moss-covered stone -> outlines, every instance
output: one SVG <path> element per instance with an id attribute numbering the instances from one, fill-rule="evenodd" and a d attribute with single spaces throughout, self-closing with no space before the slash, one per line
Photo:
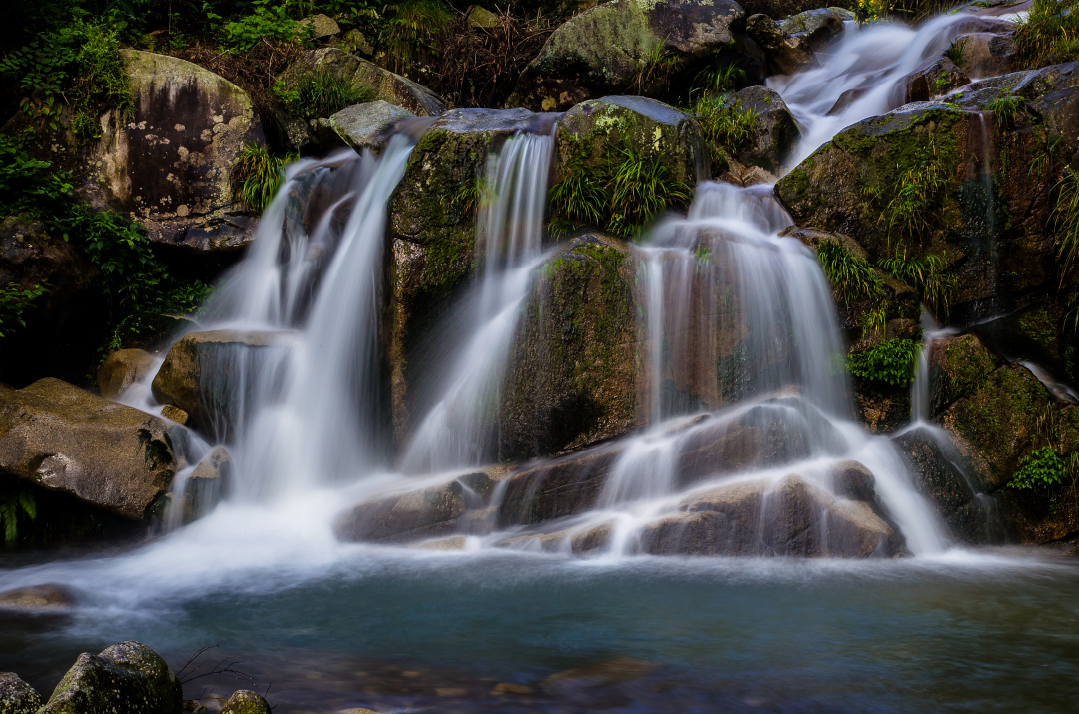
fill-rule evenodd
<path id="1" fill-rule="evenodd" d="M 0 470 L 48 489 L 62 492 L 131 520 L 141 520 L 149 516 L 150 507 L 166 490 L 178 466 L 172 447 L 169 425 L 162 419 L 107 400 L 56 379 L 46 378 L 20 390 L 0 388 Z"/>
<path id="2" fill-rule="evenodd" d="M 637 305 L 636 284 L 638 260 L 627 244 L 600 234 L 587 234 L 570 240 L 551 260 L 541 267 L 522 314 L 505 377 L 499 420 L 500 456 L 515 460 L 579 448 L 588 443 L 620 434 L 639 426 L 639 390 L 647 388 L 641 381 L 637 348 Z"/>
<path id="3" fill-rule="evenodd" d="M 752 112 L 755 116 L 749 138 L 733 156 L 739 162 L 748 166 L 759 166 L 774 174 L 779 173 L 793 148 L 801 138 L 801 133 L 793 116 L 778 93 L 764 86 L 754 85 L 728 95 L 726 104 L 739 110 Z"/>
<path id="4" fill-rule="evenodd" d="M 182 708 L 182 684 L 163 659 L 147 646 L 129 640 L 112 646 L 97 655 L 83 653 L 57 686 L 49 700 L 41 709 L 39 714 L 100 714 L 104 712 L 119 714 L 177 714 Z"/>
<path id="5" fill-rule="evenodd" d="M 221 710 L 222 714 L 271 714 L 271 709 L 267 701 L 260 695 L 254 691 L 246 690 L 238 690 L 232 694 L 226 702 Z"/>
<path id="6" fill-rule="evenodd" d="M 34 689 L 15 674 L 8 672 L 0 672 L 0 711 L 4 714 L 36 714 L 41 705 L 41 697 Z"/>
<path id="7" fill-rule="evenodd" d="M 565 22 L 550 36 L 537 57 L 525 69 L 505 106 L 522 106 L 538 111 L 563 111 L 584 99 L 623 92 L 629 88 L 649 53 L 658 45 L 682 60 L 670 80 L 675 85 L 691 79 L 705 60 L 713 55 L 719 60 L 736 61 L 750 74 L 751 82 L 763 79 L 763 56 L 758 48 L 739 33 L 743 25 L 744 12 L 734 0 L 615 0 L 597 6 Z"/>

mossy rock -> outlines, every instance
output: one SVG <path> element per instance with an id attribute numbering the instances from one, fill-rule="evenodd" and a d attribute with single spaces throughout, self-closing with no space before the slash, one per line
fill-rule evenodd
<path id="1" fill-rule="evenodd" d="M 524 306 L 502 389 L 503 398 L 499 416 L 499 454 L 503 459 L 519 460 L 571 450 L 629 431 L 640 424 L 638 391 L 648 388 L 642 383 L 636 346 L 638 297 L 635 286 L 639 261 L 630 247 L 615 238 L 593 233 L 572 238 L 537 273 L 531 295 Z"/>
<path id="2" fill-rule="evenodd" d="M 6 672 L 0 672 L 0 712 L 7 714 L 36 714 L 41 706 L 41 697 L 33 688 L 14 673 Z"/>
<path id="3" fill-rule="evenodd" d="M 748 139 L 734 155 L 739 162 L 747 166 L 759 166 L 771 173 L 778 173 L 797 143 L 801 140 L 801 133 L 797 123 L 780 95 L 772 89 L 758 85 L 754 85 L 728 95 L 726 105 L 741 111 L 750 111 L 756 116 Z"/>
<path id="4" fill-rule="evenodd" d="M 150 648 L 137 642 L 129 641 L 111 646 L 98 655 L 83 653 L 57 686 L 49 700 L 38 714 L 97 714 L 104 712 L 119 714 L 177 714 L 182 709 L 182 685 L 176 675 L 162 658 Z"/>
<path id="5" fill-rule="evenodd" d="M 550 36 L 538 55 L 524 70 L 505 106 L 522 106 L 538 111 L 563 111 L 584 99 L 623 92 L 629 89 L 647 55 L 657 44 L 682 60 L 670 82 L 675 85 L 688 83 L 705 61 L 714 58 L 727 61 L 738 61 L 753 82 L 762 80 L 763 58 L 759 49 L 740 33 L 744 23 L 744 11 L 734 0 L 613 0 L 599 5 L 568 20 Z"/>
<path id="6" fill-rule="evenodd" d="M 271 714 L 271 708 L 264 698 L 256 692 L 248 690 L 238 690 L 232 694 L 226 702 L 221 710 L 222 714 Z"/>

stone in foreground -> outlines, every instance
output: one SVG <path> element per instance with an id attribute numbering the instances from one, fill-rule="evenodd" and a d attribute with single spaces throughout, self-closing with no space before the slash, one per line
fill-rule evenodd
<path id="1" fill-rule="evenodd" d="M 116 350 L 112 353 L 98 369 L 97 376 L 98 383 L 102 396 L 107 399 L 114 400 L 134 383 L 145 377 L 154 366 L 155 357 L 145 350 L 134 348 Z"/>
<path id="2" fill-rule="evenodd" d="M 177 676 L 157 653 L 141 643 L 130 641 L 111 646 L 98 655 L 83 653 L 57 686 L 52 695 L 39 714 L 178 714 L 182 707 L 182 686 Z"/>
<path id="3" fill-rule="evenodd" d="M 222 708 L 221 714 L 271 714 L 271 709 L 268 703 L 262 696 L 255 692 L 250 690 L 238 690 L 231 695 Z"/>
<path id="4" fill-rule="evenodd" d="M 6 672 L 0 672 L 0 714 L 36 714 L 41 705 L 40 695 L 33 688 L 14 673 Z"/>

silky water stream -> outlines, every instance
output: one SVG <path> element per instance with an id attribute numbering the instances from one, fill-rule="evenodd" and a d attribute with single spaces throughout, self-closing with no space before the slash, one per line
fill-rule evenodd
<path id="1" fill-rule="evenodd" d="M 1066 711 L 1079 699 L 1079 571 L 1067 560 L 1001 548 L 976 551 L 955 547 L 929 504 L 918 494 L 894 446 L 852 422 L 849 386 L 833 360 L 841 345 L 826 282 L 807 248 L 776 234 L 790 222 L 768 190 L 702 183 L 687 217 L 668 217 L 635 249 L 642 289 L 640 353 L 649 375 L 643 428 L 609 444 L 620 451 L 594 508 L 558 523 L 566 551 L 574 533 L 609 527 L 609 546 L 585 558 L 538 548 L 539 535 L 522 526 L 470 538 L 464 551 L 440 552 L 338 541 L 331 528 L 340 509 L 388 492 L 435 483 L 492 459 L 495 422 L 490 415 L 532 275 L 550 248 L 541 232 L 552 137 L 519 134 L 489 157 L 477 243 L 478 277 L 459 309 L 468 328 L 433 382 L 433 396 L 398 464 L 386 446 L 384 390 L 379 388 L 377 333 L 387 203 L 404 170 L 414 140 L 400 133 L 378 157 L 347 152 L 291 166 L 286 184 L 266 213 L 253 248 L 216 294 L 197 328 L 256 331 L 267 348 L 259 359 L 225 353 L 230 413 L 209 436 L 182 445 L 193 463 L 217 441 L 227 442 L 237 466 L 232 493 L 204 518 L 144 541 L 93 549 L 19 553 L 4 557 L 0 589 L 57 582 L 73 592 L 73 606 L 41 615 L 0 613 L 0 670 L 13 670 L 47 693 L 78 654 L 131 638 L 150 644 L 178 670 L 199 647 L 219 645 L 196 665 L 236 659 L 247 678 L 225 673 L 190 681 L 184 696 L 210 698 L 242 687 L 266 691 L 277 712 L 398 711 L 464 712 L 689 711 L 783 712 Z M 734 481 L 776 483 L 791 473 L 832 494 L 835 463 L 858 460 L 872 471 L 884 513 L 903 535 L 907 558 L 869 560 L 650 556 L 645 554 L 647 525 L 674 512 L 687 495 Z M 848 31 L 820 69 L 795 77 L 780 90 L 807 130 L 800 157 L 853 121 L 894 108 L 901 77 L 949 42 L 955 16 L 933 19 L 919 31 L 893 26 Z M 778 464 L 707 470 L 686 483 L 678 457 L 748 424 L 797 433 L 800 449 Z M 916 387 L 914 428 L 929 431 L 927 369 L 921 368 Z M 159 410 L 146 385 L 136 385 L 124 400 L 148 411 Z M 854 89 L 846 109 L 828 114 L 844 92 Z M 774 544 L 759 553 L 784 555 Z"/>

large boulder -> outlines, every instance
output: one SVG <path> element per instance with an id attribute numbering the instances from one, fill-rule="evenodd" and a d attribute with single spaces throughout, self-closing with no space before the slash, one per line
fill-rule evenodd
<path id="1" fill-rule="evenodd" d="M 266 700 L 256 692 L 249 690 L 238 690 L 231 695 L 221 710 L 222 714 L 272 714 L 271 708 Z"/>
<path id="2" fill-rule="evenodd" d="M 217 330 L 189 333 L 172 346 L 152 382 L 152 393 L 159 402 L 177 407 L 188 415 L 190 427 L 225 440 L 230 437 L 239 420 L 247 417 L 256 406 L 250 398 L 259 379 L 278 367 L 286 357 L 293 335 L 286 331 L 256 331 Z"/>
<path id="3" fill-rule="evenodd" d="M 636 285 L 639 262 L 631 248 L 619 240 L 599 234 L 586 234 L 566 242 L 537 273 L 531 294 L 523 308 L 504 377 L 498 434 L 501 457 L 518 460 L 576 449 L 588 443 L 622 434 L 643 424 L 639 406 L 644 400 L 638 392 L 649 388 L 642 382 L 636 353 L 638 292 Z"/>
<path id="4" fill-rule="evenodd" d="M 106 332 L 107 306 L 99 286 L 97 270 L 86 254 L 72 243 L 50 235 L 42 221 L 27 216 L 4 218 L 0 223 L 0 287 L 7 287 L 14 283 L 20 290 L 32 290 L 37 286 L 45 286 L 47 291 L 35 299 L 21 316 L 25 326 L 8 319 L 2 327 L 4 336 L 0 352 L 0 380 L 16 386 L 24 386 L 44 376 L 56 376 L 72 381 L 82 380 L 94 360 L 96 351 Z"/>
<path id="5" fill-rule="evenodd" d="M 761 48 L 765 55 L 769 75 L 790 75 L 802 70 L 818 66 L 817 58 L 808 45 L 808 41 L 800 36 L 790 36 L 773 20 L 765 14 L 756 14 L 747 19 L 745 25 L 746 32 Z"/>
<path id="6" fill-rule="evenodd" d="M 183 705 L 181 681 L 163 659 L 150 648 L 138 642 L 128 641 L 111 646 L 98 655 L 83 653 L 57 686 L 49 700 L 40 710 L 40 714 L 97 714 L 104 712 L 119 714 L 176 714 L 181 711 Z"/>
<path id="7" fill-rule="evenodd" d="M 641 539 L 643 551 L 654 554 L 735 555 L 756 555 L 810 557 L 828 556 L 849 557 L 891 556 L 902 552 L 903 540 L 865 501 L 835 497 L 819 485 L 794 474 L 773 482 L 767 479 L 732 482 L 692 494 L 680 503 L 681 513 L 667 516 L 645 527 Z"/>
<path id="8" fill-rule="evenodd" d="M 538 55 L 524 70 L 512 95 L 507 99 L 506 106 L 522 106 L 537 111 L 563 111 L 584 99 L 623 92 L 630 89 L 647 58 L 657 47 L 681 60 L 670 81 L 674 84 L 685 83 L 709 60 L 739 61 L 753 81 L 761 81 L 760 51 L 740 33 L 744 16 L 742 9 L 734 0 L 659 0 L 655 2 L 639 3 L 632 0 L 616 0 L 599 5 L 568 20 L 550 36 Z"/>
<path id="9" fill-rule="evenodd" d="M 91 150 L 83 167 L 87 175 L 76 187 L 96 207 L 122 212 L 144 225 L 159 257 L 182 263 L 213 256 L 219 259 L 233 259 L 254 237 L 254 219 L 239 212 L 232 200 L 229 172 L 246 142 L 264 143 L 262 129 L 250 98 L 242 89 L 197 65 L 172 57 L 134 50 L 122 50 L 135 98 L 134 116 L 128 123 L 102 121 L 104 136 Z"/>
<path id="10" fill-rule="evenodd" d="M 657 161 L 667 168 L 669 180 L 684 182 L 691 187 L 698 181 L 709 178 L 710 155 L 698 122 L 675 108 L 653 99 L 636 96 L 611 96 L 581 102 L 565 113 L 558 125 L 554 183 L 572 173 L 583 170 L 594 170 L 611 155 L 616 156 L 626 145 L 636 149 L 642 156 Z"/>
<path id="11" fill-rule="evenodd" d="M 622 447 L 618 445 L 606 445 L 551 460 L 522 466 L 507 477 L 501 501 L 498 505 L 497 522 L 499 526 L 537 523 L 590 510 L 594 507 L 611 470 L 622 453 Z"/>
<path id="12" fill-rule="evenodd" d="M 779 31 L 799 40 L 810 50 L 814 52 L 824 47 L 834 38 L 842 33 L 844 28 L 843 21 L 838 8 L 819 8 L 792 15 L 779 23 Z"/>
<path id="13" fill-rule="evenodd" d="M 797 123 L 780 95 L 772 89 L 759 85 L 753 85 L 728 95 L 724 104 L 732 110 L 753 112 L 755 117 L 749 137 L 740 145 L 740 149 L 732 157 L 746 166 L 759 166 L 773 174 L 779 173 L 790 153 L 802 137 Z"/>
<path id="14" fill-rule="evenodd" d="M 133 384 L 145 378 L 156 366 L 158 358 L 143 349 L 129 348 L 115 351 L 109 355 L 98 369 L 96 375 L 101 395 L 107 399 L 114 400 Z"/>
<path id="15" fill-rule="evenodd" d="M 358 151 L 369 148 L 378 154 L 395 131 L 397 123 L 402 119 L 415 116 L 411 111 L 382 100 L 377 100 L 348 107 L 330 116 L 329 125 L 345 143 Z"/>
<path id="16" fill-rule="evenodd" d="M 56 379 L 45 378 L 21 390 L 0 389 L 0 470 L 48 489 L 62 492 L 131 520 L 142 520 L 149 516 L 151 508 L 167 488 L 179 464 L 173 451 L 167 423 L 162 419 L 107 400 Z"/>
<path id="17" fill-rule="evenodd" d="M 0 672 L 0 711 L 4 714 L 36 714 L 41 705 L 40 695 L 33 688 L 14 673 L 6 672 Z"/>

